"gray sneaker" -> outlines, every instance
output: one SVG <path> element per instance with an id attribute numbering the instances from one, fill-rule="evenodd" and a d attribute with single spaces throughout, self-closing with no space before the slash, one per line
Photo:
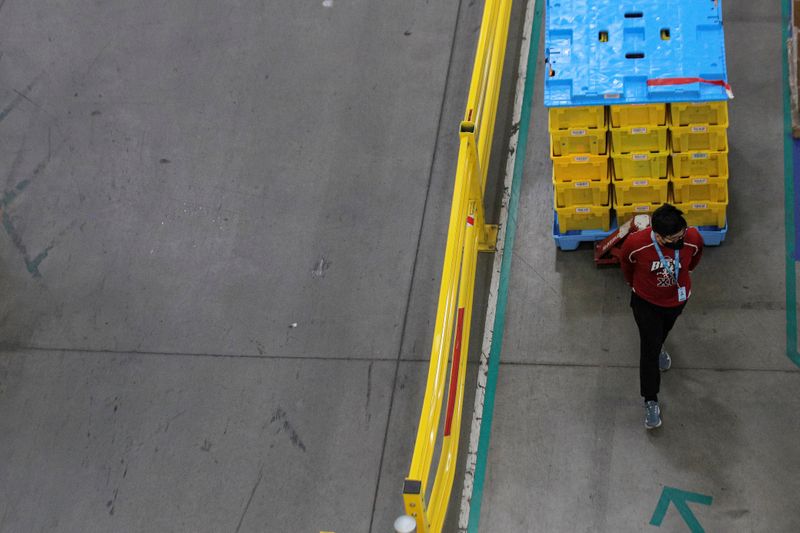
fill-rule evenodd
<path id="1" fill-rule="evenodd" d="M 646 401 L 645 404 L 645 425 L 646 429 L 652 429 L 660 427 L 662 424 L 659 405 L 657 401 Z"/>
<path id="2" fill-rule="evenodd" d="M 667 351 L 662 347 L 659 357 L 659 368 L 663 373 L 671 368 L 671 358 Z"/>

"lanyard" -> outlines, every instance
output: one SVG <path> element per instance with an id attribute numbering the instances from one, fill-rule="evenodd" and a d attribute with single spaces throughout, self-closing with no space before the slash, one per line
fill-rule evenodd
<path id="1" fill-rule="evenodd" d="M 673 266 L 675 271 L 669 267 L 666 261 L 661 249 L 656 240 L 654 232 L 651 231 L 651 238 L 662 265 L 666 272 L 674 279 L 676 286 L 680 287 L 678 279 L 680 267 L 680 250 L 675 250 Z"/>

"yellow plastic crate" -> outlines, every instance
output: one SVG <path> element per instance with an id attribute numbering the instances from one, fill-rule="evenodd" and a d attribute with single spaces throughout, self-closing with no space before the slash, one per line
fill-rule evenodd
<path id="1" fill-rule="evenodd" d="M 697 151 L 693 152 L 676 153 L 672 155 L 672 163 L 673 173 L 676 178 L 681 178 L 693 176 L 729 177 L 728 156 L 728 151 Z"/>
<path id="2" fill-rule="evenodd" d="M 709 226 L 724 227 L 726 222 L 726 212 L 727 202 L 696 201 L 692 202 L 677 203 L 673 204 L 684 213 L 684 217 L 689 225 L 694 226 Z"/>
<path id="3" fill-rule="evenodd" d="M 575 128 L 606 128 L 605 106 L 576 106 L 574 107 L 555 107 L 549 109 L 549 126 L 551 130 L 561 130 Z"/>
<path id="4" fill-rule="evenodd" d="M 630 104 L 626 105 L 610 105 L 610 119 L 612 127 L 639 126 L 662 126 L 666 125 L 666 104 Z"/>
<path id="5" fill-rule="evenodd" d="M 601 181 L 579 180 L 567 182 L 560 182 L 553 179 L 555 203 L 556 207 L 568 207 L 582 205 L 593 205 L 610 207 L 609 181 Z"/>
<path id="6" fill-rule="evenodd" d="M 679 203 L 694 202 L 696 201 L 728 202 L 728 177 L 703 177 L 695 177 L 677 178 L 672 180 L 672 188 L 674 201 Z"/>
<path id="7" fill-rule="evenodd" d="M 669 155 L 669 151 L 665 150 L 658 152 L 638 152 L 626 154 L 619 153 L 612 151 L 612 156 L 615 178 L 620 179 L 649 178 L 661 178 L 667 176 L 667 170 Z"/>
<path id="8" fill-rule="evenodd" d="M 574 230 L 597 230 L 608 231 L 610 228 L 610 206 L 572 206 L 574 207 L 555 208 L 558 215 L 559 229 L 559 233 L 563 233 Z"/>
<path id="9" fill-rule="evenodd" d="M 728 147 L 727 144 L 727 126 L 700 125 L 692 125 L 688 126 L 670 126 L 673 153 L 681 153 L 693 151 L 726 151 Z"/>
<path id="10" fill-rule="evenodd" d="M 717 102 L 689 103 L 672 103 L 670 106 L 670 115 L 672 124 L 679 126 L 684 126 L 693 124 L 728 125 L 728 109 L 726 100 Z"/>
<path id="11" fill-rule="evenodd" d="M 615 205 L 630 205 L 642 203 L 663 203 L 667 201 L 668 193 L 668 186 L 669 182 L 667 178 L 637 178 L 630 180 L 614 180 L 613 185 L 615 197 Z"/>
<path id="12" fill-rule="evenodd" d="M 642 214 L 652 215 L 652 213 L 664 203 L 639 203 L 628 205 L 617 205 L 616 200 L 615 201 L 615 208 L 617 215 L 617 221 L 620 226 L 637 215 Z"/>
<path id="13" fill-rule="evenodd" d="M 607 153 L 607 132 L 606 128 L 573 128 L 566 130 L 551 130 L 551 151 L 554 156 L 558 156 L 574 154 L 589 154 L 598 155 Z"/>
<path id="14" fill-rule="evenodd" d="M 629 127 L 614 128 L 610 128 L 613 150 L 617 153 L 654 152 L 664 151 L 668 149 L 667 138 L 668 126 L 627 126 Z"/>
<path id="15" fill-rule="evenodd" d="M 597 181 L 607 180 L 609 169 L 609 155 L 579 154 L 572 154 L 564 156 L 552 156 L 554 175 L 555 181 L 572 181 L 578 179 Z"/>

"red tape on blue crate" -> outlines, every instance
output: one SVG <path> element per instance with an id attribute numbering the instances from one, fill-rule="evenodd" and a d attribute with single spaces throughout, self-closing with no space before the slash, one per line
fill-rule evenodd
<path id="1" fill-rule="evenodd" d="M 724 87 L 729 99 L 733 99 L 734 97 L 730 84 L 723 80 L 712 80 L 695 77 L 688 77 L 684 78 L 653 78 L 647 80 L 647 86 L 659 86 L 678 85 L 696 83 L 704 83 Z"/>

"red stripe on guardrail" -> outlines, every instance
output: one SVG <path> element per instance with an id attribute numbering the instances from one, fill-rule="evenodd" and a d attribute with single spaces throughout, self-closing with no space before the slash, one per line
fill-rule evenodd
<path id="1" fill-rule="evenodd" d="M 460 362 L 463 327 L 464 307 L 458 309 L 455 344 L 454 349 L 452 364 L 450 375 L 450 383 L 448 395 L 448 400 L 444 432 L 444 436 L 449 436 L 451 432 L 451 427 L 452 419 L 455 403 L 455 397 L 458 379 L 458 371 Z"/>

